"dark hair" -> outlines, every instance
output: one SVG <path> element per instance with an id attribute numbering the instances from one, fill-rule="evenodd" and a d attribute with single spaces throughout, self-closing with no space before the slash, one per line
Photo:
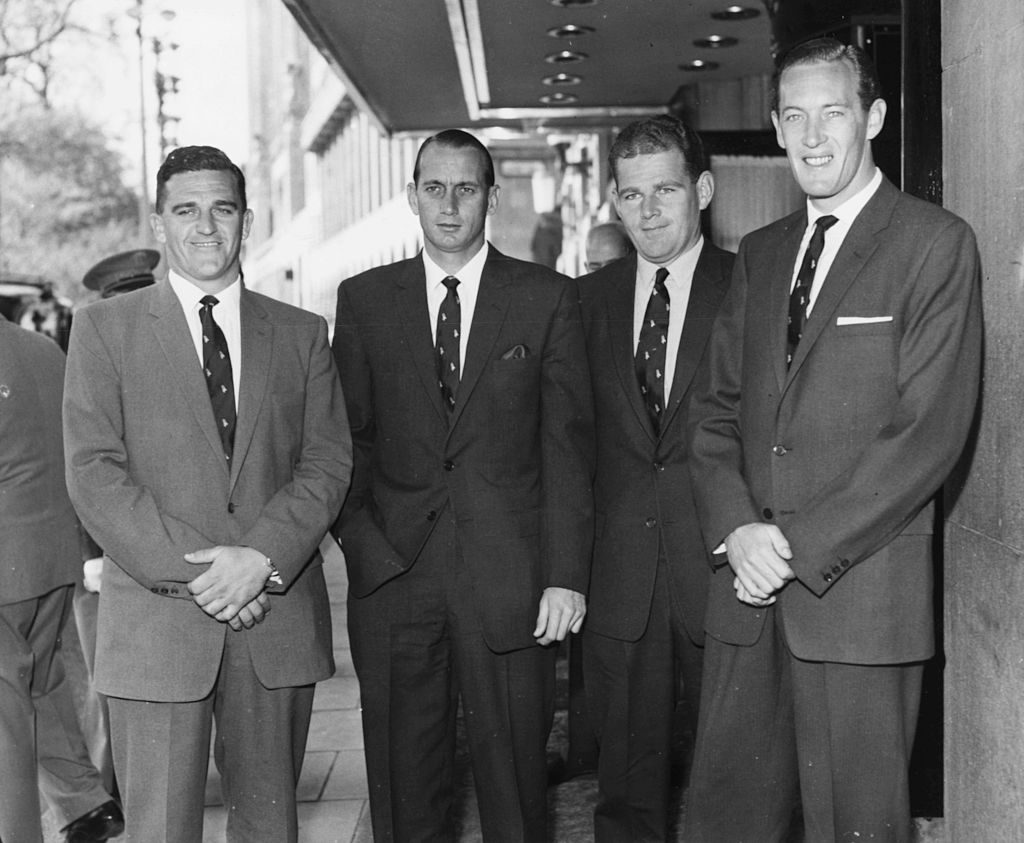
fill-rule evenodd
<path id="1" fill-rule="evenodd" d="M 421 158 L 425 150 L 430 146 L 435 144 L 449 149 L 474 149 L 480 153 L 484 166 L 484 181 L 485 187 L 490 188 L 495 184 L 495 173 L 493 160 L 489 152 L 482 142 L 474 136 L 464 131 L 456 129 L 447 129 L 425 139 L 418 150 L 414 165 L 413 182 L 417 185 L 419 180 Z"/>
<path id="2" fill-rule="evenodd" d="M 628 125 L 617 135 L 608 153 L 608 162 L 610 171 L 617 184 L 617 161 L 643 154 L 650 154 L 678 149 L 684 157 L 687 174 L 693 183 L 708 167 L 702 141 L 696 131 L 674 116 L 664 114 L 638 120 Z"/>
<path id="3" fill-rule="evenodd" d="M 816 38 L 796 45 L 778 59 L 772 80 L 771 97 L 771 110 L 777 113 L 779 105 L 780 82 L 783 72 L 794 65 L 821 62 L 847 61 L 858 79 L 858 95 L 863 109 L 867 111 L 875 101 L 883 96 L 874 63 L 862 49 L 853 45 L 847 45 L 834 38 Z"/>
<path id="4" fill-rule="evenodd" d="M 218 171 L 228 171 L 234 175 L 241 211 L 246 210 L 246 191 L 244 174 L 238 166 L 232 162 L 224 152 L 212 146 L 188 146 L 174 149 L 167 156 L 158 170 L 155 205 L 157 213 L 162 213 L 166 194 L 166 185 L 170 178 L 179 173 L 211 170 Z"/>

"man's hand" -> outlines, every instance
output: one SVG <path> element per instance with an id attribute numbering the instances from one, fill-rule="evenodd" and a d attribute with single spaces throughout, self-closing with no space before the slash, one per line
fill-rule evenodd
<path id="1" fill-rule="evenodd" d="M 83 564 L 83 585 L 86 591 L 93 593 L 99 593 L 101 588 L 101 578 L 103 566 L 103 556 L 86 559 Z"/>
<path id="2" fill-rule="evenodd" d="M 269 606 L 269 599 L 262 593 L 271 572 L 264 555 L 252 548 L 235 546 L 216 546 L 185 554 L 184 560 L 192 564 L 210 564 L 209 568 L 189 583 L 188 587 L 197 605 L 210 616 L 227 623 L 236 631 L 261 621 Z"/>
<path id="3" fill-rule="evenodd" d="M 784 535 L 776 525 L 762 523 L 750 523 L 737 528 L 725 539 L 728 561 L 736 576 L 734 586 L 738 599 L 750 605 L 765 606 L 774 602 L 775 596 L 795 575 L 788 562 L 792 557 L 792 552 Z"/>
<path id="4" fill-rule="evenodd" d="M 586 602 L 583 594 L 568 589 L 557 587 L 549 587 L 544 590 L 540 601 L 537 622 L 533 635 L 541 646 L 564 640 L 568 632 L 578 633 L 586 613 Z"/>

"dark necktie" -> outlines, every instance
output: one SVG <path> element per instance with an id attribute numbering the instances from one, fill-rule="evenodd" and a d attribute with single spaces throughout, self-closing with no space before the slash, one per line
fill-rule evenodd
<path id="1" fill-rule="evenodd" d="M 456 289 L 459 283 L 458 279 L 452 276 L 446 276 L 442 282 L 448 291 L 438 311 L 436 331 L 436 369 L 443 402 L 449 413 L 454 409 L 460 376 L 460 355 L 461 309 L 459 296 Z"/>
<path id="2" fill-rule="evenodd" d="M 669 322 L 670 298 L 665 283 L 669 272 L 662 266 L 657 271 L 639 335 L 635 360 L 636 372 L 648 412 L 657 431 L 660 425 L 660 419 L 665 403 L 664 379 Z"/>
<path id="3" fill-rule="evenodd" d="M 222 330 L 213 317 L 212 308 L 219 303 L 217 298 L 207 295 L 200 300 L 201 305 L 200 314 L 203 338 L 203 366 L 214 415 L 222 443 L 226 460 L 230 464 L 233 448 L 233 441 L 236 423 L 236 413 L 231 360 L 226 340 Z"/>
<path id="4" fill-rule="evenodd" d="M 801 264 L 790 298 L 788 315 L 787 338 L 787 368 L 791 363 L 805 326 L 812 287 L 817 266 L 824 245 L 825 231 L 839 220 L 834 216 L 828 215 L 817 218 L 815 227 Z"/>

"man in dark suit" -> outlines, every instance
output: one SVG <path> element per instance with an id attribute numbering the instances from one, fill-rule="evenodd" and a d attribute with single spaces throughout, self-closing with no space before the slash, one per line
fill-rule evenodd
<path id="1" fill-rule="evenodd" d="M 783 840 L 796 802 L 801 802 L 806 840 L 909 841 L 908 762 L 914 736 L 923 662 L 933 654 L 933 499 L 961 451 L 975 410 L 980 360 L 979 264 L 974 237 L 966 223 L 940 208 L 903 194 L 883 177 L 872 161 L 871 142 L 882 128 L 886 110 L 872 66 L 862 51 L 829 38 L 797 45 L 778 65 L 772 118 L 793 173 L 808 198 L 806 208 L 748 236 L 741 245 L 732 286 L 712 336 L 710 388 L 694 402 L 691 465 L 702 528 L 709 550 L 722 551 L 710 587 L 701 721 L 688 806 L 687 841 Z"/>
<path id="2" fill-rule="evenodd" d="M 76 714 L 73 692 L 66 679 L 61 638 L 70 610 L 78 563 L 78 523 L 65 488 L 60 416 L 65 362 L 63 352 L 49 337 L 15 326 L 0 315 L 0 614 L 0 839 L 7 841 L 42 841 L 39 796 L 41 790 L 67 841 L 82 843 L 105 840 L 122 832 L 122 815 L 90 761 Z"/>
<path id="3" fill-rule="evenodd" d="M 476 137 L 450 129 L 425 140 L 419 151 L 407 198 L 423 229 L 424 249 L 419 256 L 349 278 L 339 286 L 334 350 L 346 395 L 355 451 L 353 486 L 336 528 L 349 572 L 349 631 L 362 697 L 363 726 L 375 840 L 449 839 L 452 834 L 452 781 L 456 709 L 461 700 L 485 840 L 543 840 L 546 836 L 546 740 L 553 714 L 554 647 L 548 646 L 580 628 L 584 616 L 592 527 L 591 479 L 593 440 L 592 402 L 575 283 L 541 266 L 507 258 L 485 242 L 485 222 L 499 202 L 490 155 Z"/>
<path id="4" fill-rule="evenodd" d="M 699 216 L 712 199 L 714 185 L 698 134 L 673 116 L 657 116 L 632 123 L 619 134 L 609 152 L 616 209 L 638 251 L 580 280 L 598 433 L 595 490 L 596 532 L 588 616 L 582 645 L 588 709 L 599 738 L 599 797 L 595 812 L 595 837 L 599 841 L 665 840 L 668 833 L 671 747 L 679 675 L 688 704 L 690 728 L 695 731 L 701 672 L 704 610 L 709 565 L 697 522 L 687 462 L 686 421 L 691 391 L 706 378 L 706 349 L 712 323 L 728 286 L 734 256 L 703 240 Z"/>
<path id="5" fill-rule="evenodd" d="M 89 305 L 75 315 L 64 403 L 68 487 L 85 527 L 106 553 L 100 599 L 95 682 L 108 699 L 115 767 L 125 805 L 128 837 L 133 840 L 200 841 L 212 719 L 217 720 L 214 753 L 228 815 L 227 836 L 231 841 L 296 841 L 295 794 L 310 719 L 315 682 L 333 673 L 330 614 L 318 545 L 340 508 L 351 465 L 350 441 L 324 320 L 244 288 L 238 255 L 251 223 L 243 174 L 223 153 L 209 146 L 172 150 L 158 172 L 153 232 L 166 249 L 170 275 L 155 285 Z"/>

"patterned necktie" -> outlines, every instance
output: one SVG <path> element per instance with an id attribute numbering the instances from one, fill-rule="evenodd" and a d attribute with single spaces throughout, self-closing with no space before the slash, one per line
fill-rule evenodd
<path id="1" fill-rule="evenodd" d="M 460 377 L 460 355 L 461 309 L 459 296 L 456 289 L 459 283 L 458 279 L 452 276 L 447 276 L 442 280 L 447 292 L 438 312 L 436 331 L 436 366 L 438 379 L 444 405 L 449 412 L 454 410 Z"/>
<path id="2" fill-rule="evenodd" d="M 236 413 L 231 360 L 225 336 L 213 316 L 212 308 L 219 303 L 217 298 L 208 295 L 199 300 L 202 306 L 200 312 L 203 340 L 203 365 L 212 407 L 228 465 L 232 456 L 234 435 L 236 424 Z"/>
<path id="3" fill-rule="evenodd" d="M 801 338 L 807 319 L 807 311 L 816 269 L 824 245 L 825 231 L 839 220 L 834 216 L 828 215 L 818 218 L 810 241 L 804 255 L 789 302 L 787 337 L 787 368 L 791 363 L 797 346 Z"/>
<path id="4" fill-rule="evenodd" d="M 669 272 L 662 266 L 657 271 L 638 340 L 635 361 L 636 372 L 647 409 L 656 431 L 660 428 L 660 419 L 665 403 L 664 379 L 669 322 L 670 298 L 665 283 Z"/>

